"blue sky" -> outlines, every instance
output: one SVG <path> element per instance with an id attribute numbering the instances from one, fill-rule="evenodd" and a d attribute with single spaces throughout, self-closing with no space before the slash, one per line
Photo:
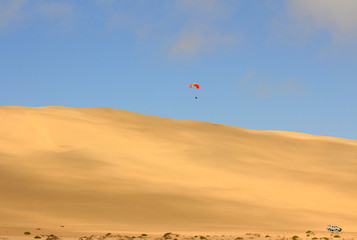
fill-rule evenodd
<path id="1" fill-rule="evenodd" d="M 0 0 L 0 106 L 28 106 L 109 107 L 169 118 L 197 120 L 226 124 L 252 129 L 293 131 L 319 135 L 357 139 L 357 13 L 357 0 L 293 0 L 289 1 L 269 0 L 182 0 L 158 1 L 134 0 L 130 1 L 112 0 Z M 202 87 L 198 90 L 188 88 L 194 81 Z"/>

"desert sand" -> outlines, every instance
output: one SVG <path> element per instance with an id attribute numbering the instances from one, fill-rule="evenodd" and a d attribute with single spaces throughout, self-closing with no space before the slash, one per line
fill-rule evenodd
<path id="1" fill-rule="evenodd" d="M 208 122 L 170 119 L 110 108 L 26 107 L 0 107 L 0 239 L 34 239 L 34 235 L 56 234 L 65 239 L 77 239 L 81 237 L 95 235 L 94 239 L 112 232 L 106 239 L 117 239 L 134 236 L 145 239 L 161 239 L 166 232 L 178 233 L 171 238 L 181 240 L 200 239 L 201 235 L 209 239 L 272 239 L 290 238 L 295 235 L 305 239 L 332 237 L 326 229 L 328 224 L 341 226 L 343 230 L 339 235 L 344 239 L 356 238 L 357 226 L 357 141 L 353 140 L 291 132 L 253 130 Z M 305 236 L 308 230 L 314 231 L 315 235 Z M 259 233 L 260 237 L 246 233 Z M 23 235 L 28 230 L 31 235 Z M 140 237 L 145 232 L 148 237 Z"/>

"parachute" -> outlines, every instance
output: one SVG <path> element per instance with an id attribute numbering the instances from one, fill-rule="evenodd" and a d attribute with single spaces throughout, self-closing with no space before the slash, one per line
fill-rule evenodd
<path id="1" fill-rule="evenodd" d="M 195 83 L 194 83 L 190 85 L 190 87 L 191 89 L 194 85 L 198 90 L 200 88 L 199 84 Z"/>
<path id="2" fill-rule="evenodd" d="M 198 90 L 200 88 L 199 84 L 195 83 L 194 83 L 190 85 L 190 87 L 191 89 L 194 85 Z M 195 95 L 195 99 L 198 99 L 197 95 L 196 97 Z"/>

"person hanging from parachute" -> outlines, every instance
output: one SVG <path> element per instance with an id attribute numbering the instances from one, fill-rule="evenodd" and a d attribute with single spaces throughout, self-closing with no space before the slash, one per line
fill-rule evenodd
<path id="1" fill-rule="evenodd" d="M 197 89 L 197 91 L 200 87 L 199 84 L 195 83 L 194 83 L 190 85 L 190 87 L 191 89 L 194 85 Z M 198 99 L 197 95 L 196 94 L 195 99 Z"/>

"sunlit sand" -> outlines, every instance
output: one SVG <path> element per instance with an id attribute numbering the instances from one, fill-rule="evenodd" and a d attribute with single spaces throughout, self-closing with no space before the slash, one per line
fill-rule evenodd
<path id="1" fill-rule="evenodd" d="M 66 239 L 85 237 L 112 239 L 127 239 L 134 236 L 140 239 L 161 239 L 166 231 L 180 235 L 172 235 L 171 239 L 200 240 L 201 235 L 208 239 L 257 239 L 282 240 L 296 235 L 305 240 L 319 240 L 323 237 L 333 238 L 326 228 L 329 223 L 343 228 L 337 240 L 356 238 L 357 226 L 357 141 L 331 137 L 316 136 L 300 133 L 276 131 L 260 131 L 206 122 L 169 119 L 109 108 L 25 107 L 0 107 L 0 239 L 33 239 L 37 235 L 45 240 L 51 233 Z M 308 230 L 313 231 L 315 235 L 305 236 Z M 255 233 L 261 236 L 251 235 L 245 233 Z"/>

